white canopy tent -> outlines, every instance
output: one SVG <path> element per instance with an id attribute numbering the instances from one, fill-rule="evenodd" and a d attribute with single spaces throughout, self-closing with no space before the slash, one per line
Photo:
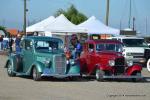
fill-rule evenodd
<path id="1" fill-rule="evenodd" d="M 120 31 L 120 30 L 113 28 L 109 27 L 105 25 L 94 17 L 93 15 L 92 17 L 91 17 L 86 21 L 78 25 L 80 27 L 82 27 L 86 29 L 88 31 L 85 31 L 89 34 L 106 34 L 119 35 Z"/>
<path id="2" fill-rule="evenodd" d="M 5 34 L 3 30 L 0 30 L 0 35 L 6 36 L 5 35 Z"/>
<path id="3" fill-rule="evenodd" d="M 52 16 L 49 17 L 41 21 L 26 28 L 26 32 L 37 32 L 44 31 L 44 27 L 48 25 L 50 24 L 48 23 L 51 23 L 56 19 Z"/>
<path id="4" fill-rule="evenodd" d="M 54 21 L 45 27 L 44 28 L 45 32 L 46 31 L 52 32 L 52 34 L 67 35 L 65 34 L 71 35 L 71 33 L 74 33 L 85 32 L 85 29 L 83 28 L 81 28 L 77 26 L 72 23 L 62 14 L 60 16 L 56 17 Z"/>

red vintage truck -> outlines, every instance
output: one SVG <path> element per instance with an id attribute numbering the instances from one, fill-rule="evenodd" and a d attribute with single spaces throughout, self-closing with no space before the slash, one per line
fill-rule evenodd
<path id="1" fill-rule="evenodd" d="M 142 78 L 141 72 L 143 67 L 138 64 L 133 64 L 133 61 L 131 60 L 126 60 L 123 55 L 122 53 L 123 51 L 122 46 L 123 48 L 123 44 L 120 42 L 116 40 L 88 40 L 84 43 L 83 47 L 83 51 L 81 54 L 80 58 L 79 58 L 81 70 L 81 75 L 85 75 L 90 76 L 94 75 L 98 81 L 102 81 L 107 78 L 130 78 L 134 81 L 137 81 Z"/>

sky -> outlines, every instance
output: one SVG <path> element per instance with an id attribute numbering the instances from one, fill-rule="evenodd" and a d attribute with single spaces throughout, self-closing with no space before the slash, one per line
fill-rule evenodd
<path id="1" fill-rule="evenodd" d="M 70 7 L 71 4 L 73 4 L 78 10 L 79 11 L 84 14 L 88 17 L 94 16 L 98 19 L 104 23 L 105 23 L 106 7 L 106 0 L 27 0 L 27 10 L 28 8 L 27 17 L 27 22 L 36 22 L 44 19 L 55 14 L 58 9 L 63 9 L 65 10 Z M 23 14 L 24 0 L 0 0 L 0 25 L 4 26 L 7 28 L 16 28 L 22 30 L 23 24 Z M 142 34 L 150 35 L 150 10 L 149 12 L 150 6 L 150 0 L 131 0 L 132 8 L 131 12 L 132 18 L 135 17 L 135 26 L 136 30 Z M 114 0 L 110 0 L 110 11 L 109 22 L 109 26 L 120 29 L 123 29 L 128 28 L 129 14 L 129 7 L 130 9 L 129 2 L 130 0 Z M 133 22 L 132 20 L 131 23 Z"/>

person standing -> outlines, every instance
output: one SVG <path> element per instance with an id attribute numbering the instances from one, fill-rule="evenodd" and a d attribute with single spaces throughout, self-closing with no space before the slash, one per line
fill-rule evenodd
<path id="1" fill-rule="evenodd" d="M 20 53 L 21 52 L 20 43 L 21 39 L 21 35 L 19 34 L 18 34 L 15 41 L 16 51 L 16 53 Z"/>
<path id="2" fill-rule="evenodd" d="M 79 41 L 80 40 L 77 40 L 77 44 L 75 50 L 75 58 L 81 57 L 80 56 L 80 55 L 82 51 L 82 47 Z"/>
<path id="3" fill-rule="evenodd" d="M 2 45 L 3 37 L 4 36 L 0 35 L 0 52 L 2 49 Z"/>

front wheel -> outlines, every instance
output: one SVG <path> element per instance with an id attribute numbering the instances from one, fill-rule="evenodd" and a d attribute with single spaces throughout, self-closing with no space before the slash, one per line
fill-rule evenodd
<path id="1" fill-rule="evenodd" d="M 134 82 L 137 82 L 141 80 L 141 78 L 132 78 L 133 83 Z M 141 76 L 141 72 L 134 72 L 133 75 L 137 76 Z"/>
<path id="2" fill-rule="evenodd" d="M 7 73 L 10 77 L 14 77 L 16 75 L 13 71 L 13 66 L 11 62 L 8 62 L 7 67 Z"/>
<path id="3" fill-rule="evenodd" d="M 105 73 L 103 73 L 105 72 L 99 69 L 97 69 L 96 72 L 96 80 L 99 81 L 103 81 L 105 79 L 103 77 Z"/>
<path id="4" fill-rule="evenodd" d="M 36 67 L 33 68 L 32 76 L 34 81 L 40 81 L 41 79 L 41 73 L 39 72 L 38 71 Z"/>
<path id="5" fill-rule="evenodd" d="M 150 58 L 147 62 L 147 68 L 150 73 Z"/>

